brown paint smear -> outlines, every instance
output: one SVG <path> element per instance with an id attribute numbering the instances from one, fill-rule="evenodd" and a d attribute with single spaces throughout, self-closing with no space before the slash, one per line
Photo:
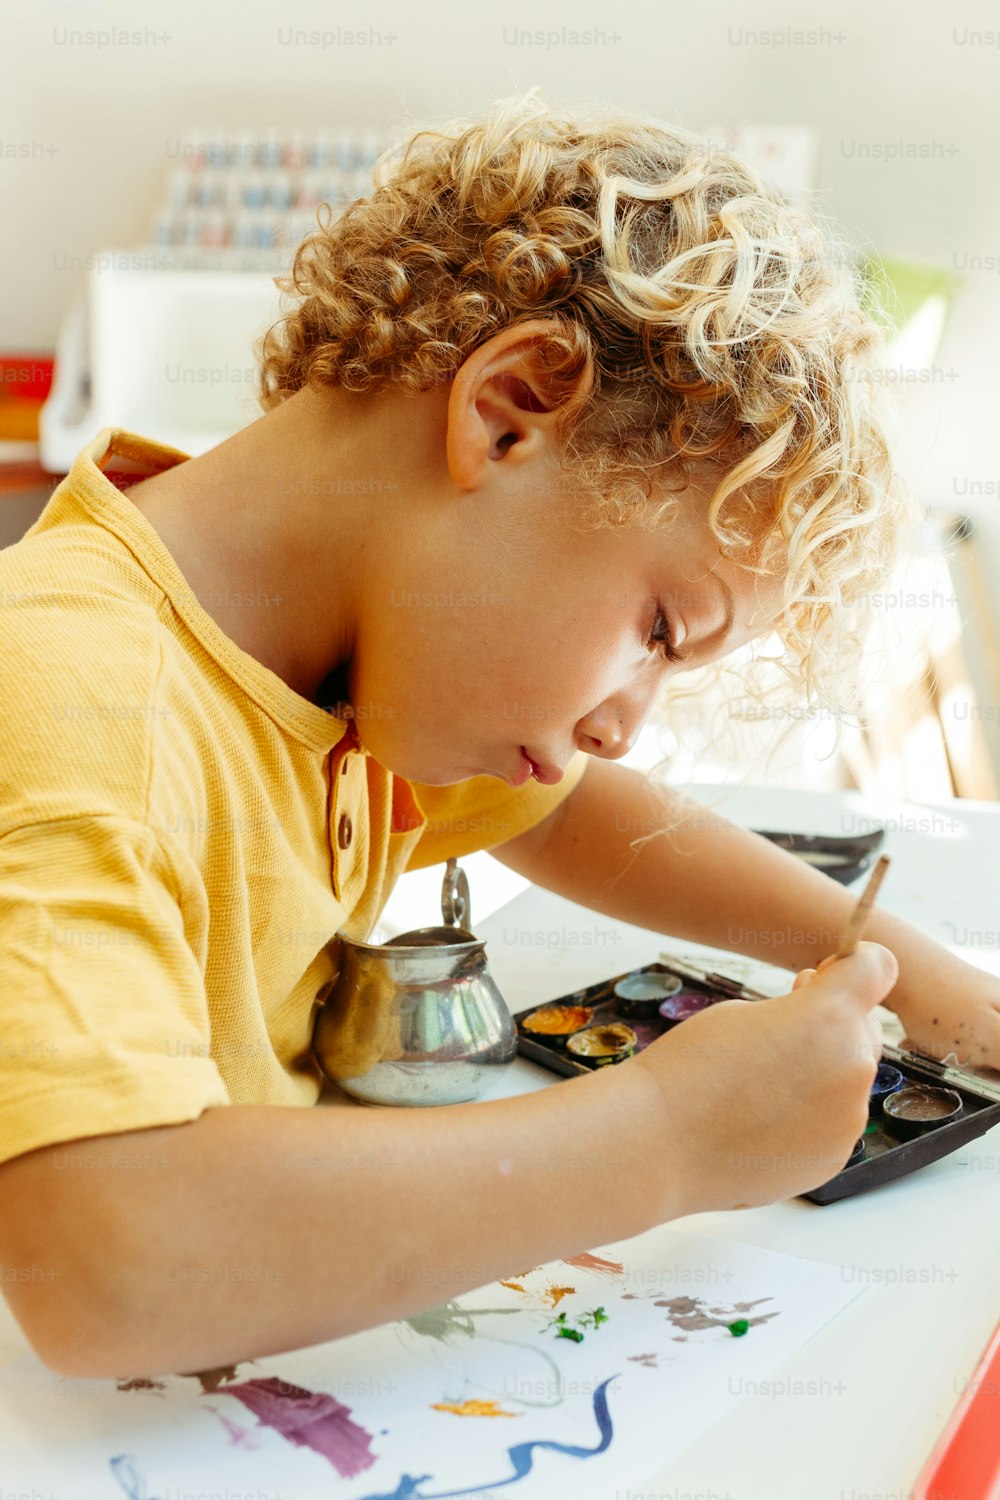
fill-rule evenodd
<path id="1" fill-rule="evenodd" d="M 623 1263 L 614 1262 L 586 1252 L 576 1256 L 564 1258 L 564 1263 L 579 1269 L 591 1270 L 597 1273 L 609 1275 L 623 1275 Z"/>
<path id="2" fill-rule="evenodd" d="M 198 1372 L 188 1372 L 185 1378 L 196 1378 L 200 1381 L 203 1393 L 207 1394 L 216 1391 L 224 1381 L 234 1381 L 237 1376 L 237 1365 L 231 1365 Z"/>

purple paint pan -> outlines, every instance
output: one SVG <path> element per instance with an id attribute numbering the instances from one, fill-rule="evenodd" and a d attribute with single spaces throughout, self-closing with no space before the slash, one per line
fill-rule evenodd
<path id="1" fill-rule="evenodd" d="M 683 992 L 677 995 L 667 998 L 658 1007 L 660 1016 L 668 1026 L 675 1025 L 729 997 L 719 995 L 701 994 L 689 992 Z"/>

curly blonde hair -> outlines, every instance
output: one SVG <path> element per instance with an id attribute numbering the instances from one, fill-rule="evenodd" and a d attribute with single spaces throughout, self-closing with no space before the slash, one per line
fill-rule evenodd
<path id="1" fill-rule="evenodd" d="M 595 375 L 586 399 L 565 402 L 563 469 L 592 525 L 661 524 L 697 471 L 712 477 L 707 520 L 722 550 L 753 571 L 781 574 L 784 603 L 775 627 L 784 651 L 784 672 L 810 695 L 834 702 L 858 654 L 865 597 L 886 579 L 895 560 L 903 506 L 873 383 L 861 373 L 880 348 L 880 327 L 860 311 L 860 275 L 830 233 L 762 181 L 735 155 L 648 117 L 604 108 L 574 115 L 548 107 L 535 90 L 497 103 L 483 119 L 424 128 L 383 152 L 374 169 L 372 191 L 336 214 L 327 204 L 278 287 L 297 301 L 259 343 L 261 403 L 266 411 L 305 385 L 371 393 L 390 383 L 416 393 L 450 380 L 471 352 L 500 330 L 545 314 L 556 326 L 542 353 L 555 392 L 572 393 L 589 360 Z M 669 498 L 651 499 L 653 477 Z"/>

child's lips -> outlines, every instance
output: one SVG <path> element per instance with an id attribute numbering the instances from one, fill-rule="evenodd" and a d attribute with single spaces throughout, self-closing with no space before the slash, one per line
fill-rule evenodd
<path id="1" fill-rule="evenodd" d="M 561 781 L 564 773 L 560 768 L 537 761 L 521 745 L 522 764 L 520 772 L 513 782 L 517 786 L 521 786 L 532 776 L 540 783 L 544 785 L 553 785 Z"/>

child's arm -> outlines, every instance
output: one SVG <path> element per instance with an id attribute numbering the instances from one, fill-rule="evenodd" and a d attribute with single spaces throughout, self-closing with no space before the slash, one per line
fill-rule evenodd
<path id="1" fill-rule="evenodd" d="M 745 954 L 794 970 L 812 967 L 835 949 L 857 898 L 844 887 L 759 836 L 730 823 L 686 797 L 652 788 L 643 773 L 594 757 L 579 784 L 545 821 L 492 851 L 497 858 L 542 887 L 621 920 L 677 937 Z M 899 963 L 899 981 L 885 1002 L 902 1018 L 911 1042 L 935 1056 L 955 1050 L 961 1061 L 1000 1066 L 1000 980 L 966 963 L 904 921 L 879 909 L 873 912 L 866 927 L 867 936 L 892 950 Z M 658 836 L 634 850 L 629 845 L 667 823 L 678 822 L 676 833 Z"/>
<path id="2" fill-rule="evenodd" d="M 108 1377 L 205 1370 L 331 1339 L 435 1306 L 485 1283 L 515 1276 L 549 1260 L 623 1238 L 685 1213 L 765 1202 L 815 1186 L 840 1170 L 863 1126 L 875 1063 L 868 1013 L 894 980 L 895 963 L 878 945 L 861 944 L 858 953 L 813 977 L 806 993 L 753 1004 L 725 1002 L 669 1033 L 625 1063 L 524 1096 L 459 1106 L 376 1110 L 361 1106 L 306 1109 L 235 1105 L 208 1109 L 192 1123 L 99 1137 L 34 1151 L 0 1166 L 0 1258 L 5 1296 L 41 1359 L 72 1376 Z M 799 1059 L 808 1040 L 814 1090 L 802 1091 Z M 812 1106 L 816 1091 L 828 1101 L 822 1113 Z"/>
<path id="3" fill-rule="evenodd" d="M 649 1173 L 633 1151 L 634 1139 L 658 1132 L 659 1101 L 639 1069 L 612 1079 L 603 1073 L 523 1097 L 443 1108 L 370 1109 L 359 1106 L 305 1109 L 237 1105 L 206 1110 L 194 1123 L 91 1138 L 33 1152 L 0 1166 L 0 1262 L 26 1274 L 3 1279 L 8 1301 L 42 1359 L 69 1375 L 101 1377 L 194 1371 L 323 1341 L 446 1301 L 460 1291 L 640 1230 L 677 1212 L 670 1169 Z"/>

